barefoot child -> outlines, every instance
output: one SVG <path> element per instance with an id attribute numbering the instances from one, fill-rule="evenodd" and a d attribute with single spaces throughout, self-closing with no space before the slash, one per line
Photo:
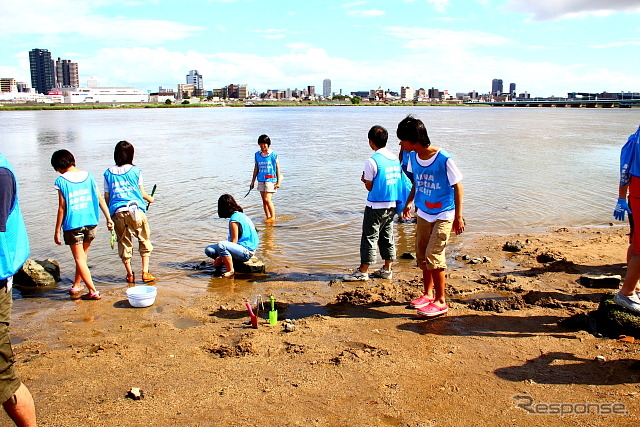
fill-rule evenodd
<path id="1" fill-rule="evenodd" d="M 84 282 L 88 289 L 88 293 L 82 296 L 82 299 L 93 300 L 100 300 L 100 294 L 95 287 L 87 263 L 87 259 L 90 246 L 96 234 L 95 228 L 99 221 L 99 208 L 103 213 L 107 221 L 107 229 L 112 230 L 113 226 L 107 207 L 97 188 L 96 182 L 93 176 L 87 172 L 76 168 L 74 155 L 66 150 L 58 150 L 51 156 L 51 166 L 62 175 L 55 180 L 55 187 L 58 191 L 58 207 L 54 238 L 56 244 L 61 245 L 60 231 L 62 227 L 65 245 L 69 245 L 76 264 L 76 271 L 73 285 L 69 291 L 72 296 L 77 296 L 84 288 L 80 282 Z"/>
<path id="2" fill-rule="evenodd" d="M 413 173 L 413 186 L 406 203 L 403 213 L 404 219 L 410 219 L 413 200 L 417 209 L 416 252 L 418 266 L 423 270 L 424 295 L 410 303 L 417 309 L 418 317 L 431 317 L 444 314 L 449 310 L 445 298 L 446 263 L 445 250 L 452 227 L 456 235 L 464 231 L 464 221 L 462 216 L 463 188 L 461 181 L 462 175 L 456 166 L 450 154 L 439 148 L 431 145 L 426 128 L 422 121 L 411 116 L 408 116 L 398 124 L 397 135 L 404 150 L 411 151 L 408 171 Z"/>
<path id="3" fill-rule="evenodd" d="M 213 266 L 221 269 L 224 273 L 219 277 L 226 278 L 230 278 L 234 276 L 233 259 L 243 262 L 247 262 L 254 254 L 259 244 L 259 239 L 254 225 L 250 218 L 244 214 L 242 209 L 231 195 L 225 194 L 218 199 L 218 216 L 221 218 L 229 218 L 229 232 L 227 241 L 221 241 L 216 244 L 210 245 L 205 248 L 205 254 L 209 257 L 215 259 Z"/>
<path id="4" fill-rule="evenodd" d="M 258 186 L 262 199 L 263 207 L 266 217 L 265 222 L 271 222 L 275 221 L 275 208 L 272 199 L 272 195 L 280 188 L 281 180 L 281 174 L 279 165 L 278 154 L 270 149 L 271 142 L 269 137 L 263 134 L 258 139 L 259 151 L 255 153 L 255 164 L 250 189 L 253 189 L 256 179 L 258 180 Z"/>
<path id="5" fill-rule="evenodd" d="M 116 144 L 114 152 L 115 165 L 104 171 L 104 195 L 109 207 L 110 214 L 114 222 L 118 245 L 118 252 L 126 270 L 126 283 L 135 283 L 135 276 L 131 264 L 131 260 L 133 249 L 133 236 L 138 239 L 139 248 L 142 264 L 142 281 L 145 283 L 157 280 L 149 271 L 149 264 L 150 254 L 153 249 L 150 239 L 150 230 L 145 212 L 147 206 L 145 202 L 152 203 L 155 199 L 144 190 L 141 170 L 133 165 L 134 151 L 133 145 L 126 141 L 121 141 Z"/>

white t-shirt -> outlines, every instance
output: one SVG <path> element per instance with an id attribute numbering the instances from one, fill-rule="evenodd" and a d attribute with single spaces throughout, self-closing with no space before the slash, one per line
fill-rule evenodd
<path id="1" fill-rule="evenodd" d="M 113 166 L 108 169 L 111 173 L 118 175 L 120 175 L 124 174 L 130 170 L 132 166 L 131 164 L 126 164 L 128 165 L 118 166 Z M 109 193 L 109 187 L 108 183 L 105 178 L 103 181 L 103 185 L 104 191 L 105 193 Z M 138 181 L 138 185 L 143 185 L 143 183 L 142 172 L 140 172 Z"/>
<path id="2" fill-rule="evenodd" d="M 373 181 L 377 174 L 378 169 L 377 164 L 374 159 L 370 156 L 365 163 L 364 170 L 364 179 L 369 181 Z M 365 205 L 375 209 L 396 208 L 396 201 L 386 202 L 372 202 L 367 200 Z M 385 157 L 392 160 L 398 158 L 398 156 L 394 154 L 385 147 L 375 150 L 375 153 L 379 153 Z"/>
<path id="3" fill-rule="evenodd" d="M 449 221 L 455 219 L 455 210 L 448 210 L 435 215 L 432 215 L 425 212 L 418 208 L 417 211 L 417 215 L 429 222 L 434 222 L 437 220 L 442 220 Z M 447 175 L 449 181 L 451 185 L 454 185 L 462 180 L 462 174 L 456 165 L 453 159 L 449 158 L 446 163 Z M 437 156 L 438 152 L 426 160 L 420 159 L 416 154 L 416 159 L 419 165 L 426 167 L 430 166 L 435 160 Z M 409 162 L 407 168 L 408 172 L 413 172 L 411 162 Z"/>
<path id="4" fill-rule="evenodd" d="M 78 183 L 82 182 L 86 180 L 89 174 L 87 171 L 69 171 L 62 174 L 61 175 L 62 177 L 69 181 L 73 183 Z M 58 190 L 60 190 L 60 188 L 56 185 L 53 186 Z M 96 192 L 99 193 L 98 188 L 96 183 Z"/>

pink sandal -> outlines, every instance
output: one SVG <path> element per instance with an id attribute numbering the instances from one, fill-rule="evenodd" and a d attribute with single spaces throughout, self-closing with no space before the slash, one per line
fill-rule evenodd
<path id="1" fill-rule="evenodd" d="M 100 292 L 98 291 L 94 293 L 89 293 L 82 295 L 81 299 L 86 300 L 99 300 L 101 299 Z"/>

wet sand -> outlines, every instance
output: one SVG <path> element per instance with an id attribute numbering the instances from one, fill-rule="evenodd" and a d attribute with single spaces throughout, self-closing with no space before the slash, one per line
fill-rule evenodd
<path id="1" fill-rule="evenodd" d="M 160 295 L 150 308 L 130 308 L 122 288 L 106 290 L 101 301 L 64 302 L 25 312 L 18 307 L 11 326 L 18 371 L 34 395 L 41 426 L 118 426 L 356 425 L 424 426 L 439 425 L 633 425 L 639 420 L 640 373 L 634 364 L 640 359 L 638 345 L 557 326 L 560 320 L 596 309 L 601 296 L 612 290 L 585 288 L 578 281 L 582 274 L 625 274 L 625 257 L 628 237 L 626 227 L 554 229 L 542 234 L 501 236 L 494 234 L 469 237 L 458 242 L 455 266 L 448 273 L 450 312 L 444 317 L 418 321 L 406 304 L 421 292 L 420 273 L 408 259 L 395 264 L 393 280 L 373 279 L 366 283 L 344 283 L 328 277 L 299 274 L 266 277 L 261 281 L 210 279 L 210 287 L 226 291 L 181 292 L 158 285 Z M 279 295 L 278 308 L 282 316 L 298 318 L 293 332 L 283 332 L 283 323 L 269 327 L 264 310 L 258 329 L 251 329 L 243 302 L 258 293 Z M 548 415 L 529 413 L 521 407 L 529 398 L 536 404 L 567 403 L 564 410 L 581 411 L 581 404 L 623 404 L 624 415 L 592 414 Z M 520 253 L 503 252 L 503 243 L 518 240 L 526 245 Z M 140 387 L 145 397 L 137 402 L 125 396 L 132 387 Z M 487 257 L 484 262 L 471 265 L 467 259 Z M 542 253 L 557 261 L 540 263 Z M 5 415 L 1 414 L 0 425 L 9 423 Z M 545 405 L 529 406 L 543 412 Z"/>

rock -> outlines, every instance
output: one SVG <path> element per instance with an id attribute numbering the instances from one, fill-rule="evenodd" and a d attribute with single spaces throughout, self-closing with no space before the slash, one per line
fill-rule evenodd
<path id="1" fill-rule="evenodd" d="M 485 263 L 491 263 L 492 261 L 493 260 L 489 257 L 485 256 L 482 257 L 482 262 Z"/>
<path id="2" fill-rule="evenodd" d="M 483 263 L 483 259 L 481 258 L 474 258 L 469 261 L 469 264 L 481 264 Z"/>
<path id="3" fill-rule="evenodd" d="M 519 252 L 523 249 L 525 248 L 525 244 L 519 241 L 508 241 L 503 245 L 502 249 L 503 251 L 514 252 Z"/>
<path id="4" fill-rule="evenodd" d="M 291 332 L 295 331 L 296 326 L 295 324 L 295 320 L 288 319 L 285 319 L 284 323 L 283 321 L 283 328 L 284 332 Z"/>
<path id="5" fill-rule="evenodd" d="M 549 263 L 553 262 L 566 260 L 567 259 L 558 253 L 549 251 L 545 251 L 537 255 L 536 258 L 537 262 L 542 263 Z"/>
<path id="6" fill-rule="evenodd" d="M 17 285 L 27 287 L 40 287 L 55 286 L 60 280 L 60 270 L 59 263 L 53 259 L 48 259 L 40 261 L 28 259 L 22 267 L 14 276 L 14 283 Z"/>
<path id="7" fill-rule="evenodd" d="M 613 301 L 614 293 L 604 295 L 596 312 L 597 322 L 597 328 L 599 332 L 611 338 L 617 338 L 621 335 L 631 336 L 640 339 L 640 315 L 636 314 L 625 308 L 620 306 Z"/>
<path id="8" fill-rule="evenodd" d="M 471 259 L 472 258 L 468 255 L 466 254 L 462 256 L 462 260 L 463 260 L 467 261 Z"/>
<path id="9" fill-rule="evenodd" d="M 602 275 L 596 276 L 586 275 L 580 277 L 580 284 L 585 287 L 590 288 L 600 288 L 617 289 L 621 286 L 622 278 L 620 275 Z"/>
<path id="10" fill-rule="evenodd" d="M 126 396 L 126 397 L 131 399 L 134 400 L 140 400 L 144 398 L 144 395 L 140 388 L 134 387 L 132 387 L 128 392 Z"/>
<path id="11" fill-rule="evenodd" d="M 266 269 L 264 263 L 254 256 L 244 263 L 236 260 L 233 261 L 234 266 L 234 270 L 239 273 L 247 273 L 252 274 L 261 273 L 265 273 Z"/>
<path id="12" fill-rule="evenodd" d="M 416 258 L 414 254 L 409 252 L 406 252 L 402 254 L 400 258 L 404 259 L 415 260 Z"/>
<path id="13" fill-rule="evenodd" d="M 599 355 L 595 357 L 595 360 L 601 363 L 604 363 L 606 361 L 606 357 L 601 355 Z"/>

